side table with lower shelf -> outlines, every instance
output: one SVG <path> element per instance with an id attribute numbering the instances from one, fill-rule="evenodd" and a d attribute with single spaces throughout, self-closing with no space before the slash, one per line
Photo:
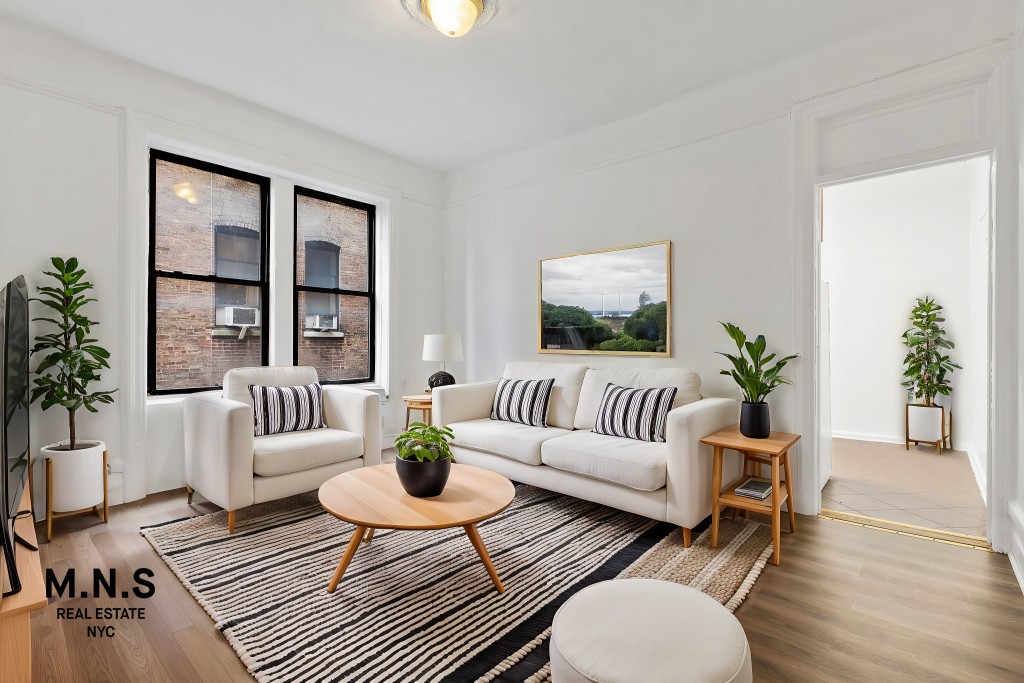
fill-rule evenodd
<path id="1" fill-rule="evenodd" d="M 722 507 L 730 507 L 747 512 L 757 512 L 770 515 L 772 522 L 773 550 L 773 564 L 780 565 L 781 519 L 781 505 L 786 502 L 790 533 L 795 532 L 795 512 L 793 506 L 792 478 L 788 451 L 800 439 L 800 435 L 772 431 L 768 438 L 760 439 L 749 438 L 741 434 L 738 427 L 734 425 L 701 439 L 701 443 L 714 447 L 712 506 L 711 548 L 717 547 L 720 513 Z M 771 470 L 772 494 L 764 501 L 736 494 L 735 489 L 750 476 L 757 476 L 762 464 L 769 465 Z M 743 476 L 738 480 L 722 488 L 722 465 L 726 448 L 737 451 L 744 457 Z M 783 488 L 780 469 L 784 469 L 785 479 Z"/>

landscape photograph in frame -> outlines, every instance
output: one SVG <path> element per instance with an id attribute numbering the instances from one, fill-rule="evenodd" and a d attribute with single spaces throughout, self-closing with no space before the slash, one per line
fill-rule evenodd
<path id="1" fill-rule="evenodd" d="M 671 242 L 664 241 L 541 259 L 539 265 L 539 353 L 671 356 Z"/>

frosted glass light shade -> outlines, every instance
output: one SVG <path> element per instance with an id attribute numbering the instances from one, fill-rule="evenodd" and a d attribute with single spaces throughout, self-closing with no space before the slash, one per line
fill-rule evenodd
<path id="1" fill-rule="evenodd" d="M 450 37 L 460 37 L 469 32 L 473 27 L 482 10 L 482 0 L 423 0 L 424 10 L 440 33 Z"/>
<path id="2" fill-rule="evenodd" d="M 463 351 L 461 335 L 457 334 L 430 334 L 424 335 L 423 354 L 423 361 L 463 361 Z"/>

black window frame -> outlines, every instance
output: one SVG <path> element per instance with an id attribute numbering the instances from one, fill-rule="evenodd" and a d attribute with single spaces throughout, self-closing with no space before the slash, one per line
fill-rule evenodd
<path id="1" fill-rule="evenodd" d="M 339 296 L 355 296 L 368 298 L 368 377 L 351 379 L 331 380 L 320 379 L 320 384 L 360 384 L 374 381 L 376 369 L 376 239 L 376 206 L 325 192 L 295 185 L 293 196 L 293 239 L 294 245 L 293 262 L 294 266 L 293 283 L 293 365 L 299 365 L 299 351 L 300 321 L 303 326 L 306 321 L 299 319 L 299 300 L 300 292 L 335 294 Z M 326 288 L 299 284 L 298 259 L 298 249 L 306 242 L 299 239 L 298 225 L 299 201 L 300 196 L 324 201 L 361 210 L 367 212 L 367 240 L 368 278 L 366 291 L 337 288 Z M 341 280 L 342 271 L 339 264 L 339 285 Z"/>
<path id="2" fill-rule="evenodd" d="M 261 324 L 260 328 L 261 366 L 269 366 L 269 328 L 271 299 L 270 294 L 270 178 L 169 152 L 151 148 L 149 162 L 149 269 L 148 294 L 147 395 L 168 395 L 194 393 L 222 388 L 217 386 L 160 389 L 156 387 L 157 364 L 156 353 L 156 335 L 157 317 L 156 284 L 158 279 L 171 279 L 186 280 L 216 284 L 231 284 L 259 288 Z M 190 274 L 179 271 L 157 271 L 156 264 L 156 161 L 164 161 L 253 183 L 260 187 L 260 279 L 256 281 L 216 276 L 216 262 L 211 275 Z"/>

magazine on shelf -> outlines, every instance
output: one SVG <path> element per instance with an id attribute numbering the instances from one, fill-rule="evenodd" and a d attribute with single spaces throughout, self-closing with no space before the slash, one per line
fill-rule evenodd
<path id="1" fill-rule="evenodd" d="M 771 481 L 750 477 L 740 484 L 735 489 L 735 494 L 742 496 L 760 500 L 764 500 L 771 495 L 772 489 Z"/>

